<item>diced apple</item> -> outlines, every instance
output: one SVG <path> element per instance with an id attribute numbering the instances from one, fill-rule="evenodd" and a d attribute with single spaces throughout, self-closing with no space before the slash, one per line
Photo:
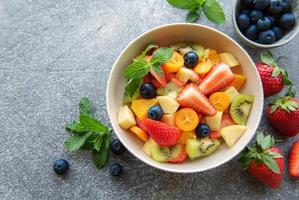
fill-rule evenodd
<path id="1" fill-rule="evenodd" d="M 127 105 L 123 105 L 125 106 L 121 106 L 118 113 L 118 124 L 124 129 L 128 129 L 133 126 L 137 124 L 136 123 L 133 112 L 130 109 Z"/>
<path id="2" fill-rule="evenodd" d="M 215 115 L 211 116 L 207 116 L 205 119 L 206 122 L 209 126 L 212 131 L 219 131 L 220 129 L 221 123 L 223 112 L 219 111 L 217 111 L 217 113 Z"/>
<path id="3" fill-rule="evenodd" d="M 172 98 L 168 96 L 158 96 L 157 98 L 159 103 L 162 108 L 163 112 L 167 114 L 175 113 L 177 110 L 179 106 L 179 103 L 175 100 Z"/>
<path id="4" fill-rule="evenodd" d="M 185 67 L 181 68 L 176 74 L 176 78 L 185 84 L 186 83 L 190 80 L 193 75 L 193 70 L 189 69 Z"/>
<path id="5" fill-rule="evenodd" d="M 228 126 L 221 129 L 220 134 L 223 138 L 229 148 L 233 147 L 234 145 L 245 132 L 246 132 L 247 128 L 246 126 L 240 125 L 230 125 L 232 126 Z"/>
<path id="6" fill-rule="evenodd" d="M 236 87 L 230 87 L 223 92 L 225 93 L 229 96 L 230 100 L 230 102 L 232 102 L 235 96 L 239 95 L 239 92 L 234 88 Z"/>
<path id="7" fill-rule="evenodd" d="M 226 64 L 230 67 L 236 67 L 240 65 L 240 63 L 234 55 L 230 53 L 224 52 L 226 53 L 220 53 L 219 56 L 221 61 Z"/>
<path id="8" fill-rule="evenodd" d="M 149 138 L 145 143 L 142 148 L 143 150 L 147 155 L 151 157 L 151 149 L 153 145 L 157 145 L 155 141 L 151 138 Z"/>
<path id="9" fill-rule="evenodd" d="M 175 113 L 171 113 L 173 114 L 164 114 L 161 120 L 162 121 L 168 125 L 171 126 L 175 126 Z"/>

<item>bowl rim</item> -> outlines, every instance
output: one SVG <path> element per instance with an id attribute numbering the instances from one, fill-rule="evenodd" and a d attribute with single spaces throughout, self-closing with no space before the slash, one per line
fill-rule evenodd
<path id="1" fill-rule="evenodd" d="M 296 24 L 294 27 L 294 31 L 291 36 L 287 39 L 283 40 L 284 41 L 279 40 L 276 42 L 272 44 L 266 45 L 268 44 L 261 44 L 248 39 L 249 38 L 246 38 L 240 30 L 237 24 L 236 19 L 237 8 L 240 3 L 241 0 L 234 0 L 233 10 L 232 15 L 232 20 L 234 29 L 239 37 L 252 47 L 264 49 L 268 49 L 275 48 L 279 47 L 288 43 L 295 38 L 299 31 L 299 28 L 295 26 L 297 26 Z"/>
<path id="2" fill-rule="evenodd" d="M 112 116 L 111 111 L 109 105 L 110 98 L 109 94 L 112 87 L 112 83 L 111 78 L 114 73 L 116 69 L 116 65 L 119 61 L 122 56 L 127 50 L 130 46 L 143 37 L 150 33 L 159 29 L 175 26 L 195 26 L 213 31 L 221 35 L 227 39 L 242 50 L 247 58 L 251 62 L 251 66 L 255 66 L 253 61 L 244 48 L 233 39 L 227 35 L 222 32 L 210 27 L 204 25 L 187 23 L 169 23 L 171 24 L 166 24 L 155 27 L 141 34 L 131 41 L 121 52 L 118 56 L 113 65 L 108 78 L 106 89 L 106 106 L 109 118 L 112 128 L 117 136 L 119 135 L 116 130 L 115 124 L 111 123 Z M 229 156 L 221 162 L 217 163 L 205 168 L 200 169 L 194 168 L 196 169 L 189 169 L 179 170 L 172 168 L 167 167 L 158 165 L 153 161 L 149 161 L 144 159 L 135 152 L 130 149 L 124 142 L 120 136 L 118 138 L 130 153 L 143 162 L 154 168 L 164 171 L 175 173 L 183 173 L 181 174 L 189 173 L 193 173 L 206 171 L 220 166 L 226 163 L 231 160 L 235 157 L 240 154 L 240 153 L 248 144 L 251 140 L 255 134 L 252 134 L 242 149 L 242 148 L 234 153 L 230 156 Z M 257 122 L 254 127 L 253 126 L 251 131 L 256 132 L 260 122 L 262 116 L 262 112 L 264 104 L 264 99 L 262 83 L 256 68 L 254 70 L 259 81 L 258 82 L 259 92 L 261 95 L 261 101 L 260 108 L 261 112 L 260 113 L 256 120 Z"/>

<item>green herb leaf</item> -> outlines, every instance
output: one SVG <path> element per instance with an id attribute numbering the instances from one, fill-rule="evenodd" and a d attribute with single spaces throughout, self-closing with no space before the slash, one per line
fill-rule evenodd
<path id="1" fill-rule="evenodd" d="M 93 118 L 85 115 L 80 115 L 80 123 L 83 127 L 84 125 L 85 131 L 87 131 L 101 133 L 107 132 L 108 130 L 108 128 L 100 122 Z"/>
<path id="2" fill-rule="evenodd" d="M 205 0 L 197 0 L 197 1 L 199 5 L 199 6 L 203 6 L 203 5 L 205 2 Z"/>
<path id="3" fill-rule="evenodd" d="M 92 133 L 90 132 L 88 133 L 87 133 L 83 135 L 75 135 L 70 137 L 66 140 L 64 144 L 64 148 L 71 151 L 75 151 L 80 149 L 84 144 L 87 139 Z"/>
<path id="4" fill-rule="evenodd" d="M 129 79 L 132 79 L 141 78 L 147 75 L 151 67 L 149 63 L 145 60 L 136 60 L 128 66 L 125 71 L 125 77 Z"/>
<path id="5" fill-rule="evenodd" d="M 125 91 L 129 96 L 130 98 L 133 97 L 136 91 L 139 87 L 141 83 L 141 79 L 139 78 L 133 78 L 135 79 L 130 79 L 127 83 L 125 87 Z"/>
<path id="6" fill-rule="evenodd" d="M 281 174 L 280 169 L 277 163 L 276 162 L 270 155 L 262 154 L 262 159 L 263 161 L 270 170 L 277 174 L 280 174 L 280 172 Z"/>
<path id="7" fill-rule="evenodd" d="M 71 122 L 65 125 L 67 126 L 65 127 L 67 131 L 70 131 L 74 133 L 79 133 L 88 132 L 88 130 L 86 130 L 86 129 L 80 122 L 75 121 Z"/>
<path id="8" fill-rule="evenodd" d="M 153 70 L 158 74 L 161 76 L 163 76 L 164 73 L 161 67 L 162 66 L 152 66 Z"/>
<path id="9" fill-rule="evenodd" d="M 83 97 L 83 99 L 82 97 L 79 103 L 79 108 L 80 114 L 85 115 L 92 116 L 92 106 L 91 102 L 87 97 Z"/>
<path id="10" fill-rule="evenodd" d="M 111 132 L 107 132 L 103 137 L 103 148 L 105 149 L 109 149 L 110 148 L 111 138 Z"/>
<path id="11" fill-rule="evenodd" d="M 197 0 L 167 0 L 168 3 L 173 6 L 179 8 L 184 9 L 188 9 L 196 7 L 198 4 Z"/>
<path id="12" fill-rule="evenodd" d="M 141 60 L 145 58 L 144 57 L 148 54 L 147 53 L 153 49 L 154 48 L 158 48 L 158 45 L 154 44 L 149 44 L 147 47 L 136 59 L 140 60 L 141 58 Z"/>
<path id="13" fill-rule="evenodd" d="M 104 148 L 101 148 L 101 151 L 93 150 L 92 154 L 92 158 L 97 168 L 101 168 L 104 167 L 108 160 L 109 156 L 109 150 Z"/>
<path id="14" fill-rule="evenodd" d="M 203 5 L 203 10 L 208 19 L 216 24 L 223 24 L 225 21 L 225 15 L 223 9 L 219 3 L 215 0 L 205 0 L 204 4 Z"/>
<path id="15" fill-rule="evenodd" d="M 99 135 L 96 135 L 98 136 L 94 139 L 93 143 L 94 149 L 97 149 L 95 150 L 100 151 L 102 144 L 103 140 L 103 136 Z"/>
<path id="16" fill-rule="evenodd" d="M 150 62 L 152 66 L 156 66 L 161 65 L 169 61 L 171 58 L 173 54 L 173 48 L 169 48 L 164 47 L 160 48 L 154 52 L 152 57 L 150 61 Z"/>
<path id="17" fill-rule="evenodd" d="M 189 10 L 189 11 L 186 18 L 186 22 L 191 23 L 195 22 L 201 15 L 201 11 L 202 11 L 201 7 L 200 7 L 196 9 L 193 9 Z"/>
<path id="18" fill-rule="evenodd" d="M 260 56 L 261 61 L 266 64 L 270 66 L 277 66 L 276 62 L 271 53 L 272 52 L 267 52 L 269 53 L 261 53 Z"/>

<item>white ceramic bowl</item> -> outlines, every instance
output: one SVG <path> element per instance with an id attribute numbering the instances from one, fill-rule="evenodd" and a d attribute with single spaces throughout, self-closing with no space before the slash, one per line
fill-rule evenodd
<path id="1" fill-rule="evenodd" d="M 171 24 L 158 27 L 144 33 L 131 42 L 121 53 L 115 62 L 110 73 L 106 90 L 106 101 L 109 117 L 113 128 L 116 134 L 125 147 L 136 157 L 145 163 L 156 168 L 170 172 L 187 173 L 199 172 L 214 168 L 227 162 L 240 153 L 253 137 L 261 119 L 263 107 L 263 94 L 262 85 L 258 73 L 252 60 L 243 48 L 232 39 L 223 33 L 203 25 L 180 23 L 182 24 Z M 132 61 L 132 59 L 142 52 L 149 43 L 157 43 L 162 46 L 168 46 L 179 41 L 193 41 L 201 44 L 208 48 L 213 48 L 220 52 L 230 52 L 234 54 L 242 64 L 240 70 L 246 75 L 248 80 L 241 93 L 249 93 L 254 95 L 255 99 L 247 125 L 248 130 L 230 150 L 224 143 L 215 153 L 207 157 L 191 161 L 187 161 L 181 164 L 160 163 L 153 160 L 143 152 L 142 148 L 143 144 L 138 138 L 128 131 L 122 129 L 117 122 L 117 112 L 122 103 L 124 92 L 125 79 L 123 75 L 125 69 Z"/>

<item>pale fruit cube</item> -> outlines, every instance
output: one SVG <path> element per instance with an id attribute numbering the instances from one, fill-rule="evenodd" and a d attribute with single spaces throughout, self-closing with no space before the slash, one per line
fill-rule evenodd
<path id="1" fill-rule="evenodd" d="M 186 83 L 190 80 L 193 75 L 193 70 L 189 69 L 185 67 L 181 68 L 176 74 L 176 78 L 181 81 L 181 82 Z"/>
<path id="2" fill-rule="evenodd" d="M 128 129 L 133 126 L 137 124 L 136 123 L 133 112 L 131 110 L 127 105 L 123 105 L 125 106 L 121 106 L 118 113 L 118 124 L 124 129 Z"/>
<path id="3" fill-rule="evenodd" d="M 217 111 L 217 113 L 215 115 L 211 116 L 207 116 L 205 119 L 206 122 L 209 126 L 212 131 L 219 131 L 220 129 L 221 123 L 223 112 L 219 111 Z"/>
<path id="4" fill-rule="evenodd" d="M 145 143 L 142 148 L 145 153 L 149 156 L 151 157 L 151 150 L 152 146 L 157 145 L 155 141 L 151 138 L 149 138 Z"/>
<path id="5" fill-rule="evenodd" d="M 223 92 L 225 93 L 229 96 L 230 100 L 230 102 L 232 102 L 235 96 L 239 95 L 239 92 L 234 88 L 236 87 L 230 87 Z"/>
<path id="6" fill-rule="evenodd" d="M 242 135 L 246 132 L 247 128 L 246 126 L 240 125 L 233 125 L 225 127 L 220 130 L 220 134 L 223 138 L 225 142 L 229 148 L 233 147 L 234 145 Z"/>
<path id="7" fill-rule="evenodd" d="M 175 126 L 175 113 L 171 113 L 173 114 L 164 114 L 161 120 L 163 122 L 170 126 Z"/>
<path id="8" fill-rule="evenodd" d="M 240 63 L 234 55 L 230 53 L 224 52 L 226 53 L 220 53 L 219 55 L 221 62 L 225 63 L 226 64 L 230 67 L 236 67 L 240 65 Z"/>
<path id="9" fill-rule="evenodd" d="M 157 98 L 160 105 L 164 113 L 168 114 L 175 113 L 177 110 L 179 106 L 179 103 L 177 101 L 172 98 L 168 96 L 158 96 Z"/>

